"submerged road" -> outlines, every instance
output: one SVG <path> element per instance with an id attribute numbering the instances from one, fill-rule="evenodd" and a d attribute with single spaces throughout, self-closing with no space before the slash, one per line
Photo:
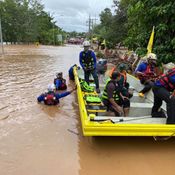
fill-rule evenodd
<path id="1" fill-rule="evenodd" d="M 5 55 L 0 57 L 0 150 L 0 175 L 93 175 L 162 175 L 174 175 L 175 167 L 174 168 L 175 156 L 175 138 L 165 141 L 155 142 L 152 137 L 84 137 L 82 136 L 76 92 L 60 100 L 60 105 L 51 107 L 36 103 L 36 97 L 46 90 L 49 83 L 52 83 L 56 73 L 62 71 L 65 78 L 67 79 L 68 89 L 71 89 L 74 85 L 68 79 L 68 69 L 74 64 L 79 62 L 79 53 L 82 48 L 79 46 L 66 46 L 62 47 L 42 46 L 15 46 L 5 46 Z"/>

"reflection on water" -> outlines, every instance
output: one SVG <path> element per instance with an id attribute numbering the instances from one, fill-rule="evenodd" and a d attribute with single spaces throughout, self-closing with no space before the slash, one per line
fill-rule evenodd
<path id="1" fill-rule="evenodd" d="M 78 56 L 81 49 L 79 46 L 55 47 L 47 46 L 5 46 L 6 55 L 0 58 L 0 98 L 1 102 L 0 107 L 0 175 L 71 175 L 98 175 L 127 175 L 131 174 L 136 175 L 155 175 L 174 174 L 174 168 L 173 163 L 175 159 L 174 138 L 164 142 L 156 142 L 150 137 L 83 137 L 82 135 L 77 101 L 76 92 L 60 100 L 61 102 L 59 106 L 48 107 L 36 102 L 36 97 L 46 90 L 48 84 L 52 82 L 56 72 L 62 71 L 67 81 L 69 89 L 73 86 L 72 82 L 69 82 L 67 74 L 69 67 L 78 62 Z"/>

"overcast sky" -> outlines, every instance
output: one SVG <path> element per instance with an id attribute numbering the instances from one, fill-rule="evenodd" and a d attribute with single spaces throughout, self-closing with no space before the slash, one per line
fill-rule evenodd
<path id="1" fill-rule="evenodd" d="M 57 25 L 62 28 L 66 31 L 73 31 L 84 32 L 88 31 L 88 26 L 86 26 L 86 21 L 88 20 L 89 16 L 90 13 L 91 17 L 95 19 L 95 16 L 98 20 L 95 22 L 99 23 L 99 16 L 100 12 L 106 8 L 106 7 L 111 8 L 113 4 L 113 0 L 41 0 L 42 4 L 44 4 L 45 8 L 46 11 L 51 13 L 54 17 L 57 22 Z"/>

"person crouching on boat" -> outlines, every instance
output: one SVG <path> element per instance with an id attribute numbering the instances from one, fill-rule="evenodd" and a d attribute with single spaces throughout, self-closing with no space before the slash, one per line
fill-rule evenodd
<path id="1" fill-rule="evenodd" d="M 41 94 L 37 99 L 37 100 L 39 103 L 44 102 L 45 105 L 55 105 L 59 104 L 59 99 L 64 97 L 72 93 L 76 88 L 73 89 L 69 91 L 62 93 L 56 93 L 55 90 L 55 85 L 53 84 L 49 84 L 48 87 L 48 92 Z"/>
<path id="2" fill-rule="evenodd" d="M 92 75 L 94 79 L 96 87 L 96 92 L 99 93 L 100 93 L 99 85 L 98 74 L 97 76 L 96 65 L 96 58 L 95 53 L 91 50 L 89 50 L 90 46 L 90 42 L 89 41 L 85 41 L 83 42 L 84 50 L 80 52 L 79 56 L 79 60 L 80 64 L 82 67 L 84 71 L 84 77 L 85 81 L 89 84 L 89 79 L 90 75 Z"/>
<path id="3" fill-rule="evenodd" d="M 56 89 L 57 90 L 66 90 L 67 88 L 66 81 L 63 77 L 63 73 L 61 72 L 60 72 L 56 74 L 56 79 L 55 77 L 54 82 Z"/>
<path id="4" fill-rule="evenodd" d="M 114 71 L 118 70 L 120 72 L 120 76 L 121 75 L 119 80 L 118 81 L 119 86 L 122 88 L 122 92 L 121 92 L 123 96 L 125 96 L 129 98 L 131 98 L 133 95 L 133 89 L 132 92 L 129 88 L 130 85 L 129 84 L 127 81 L 127 75 L 126 66 L 122 64 L 118 67 L 115 67 L 111 69 L 110 73 L 110 77 Z"/>
<path id="5" fill-rule="evenodd" d="M 152 117 L 160 117 L 160 111 L 159 111 L 162 104 L 162 101 L 165 101 L 166 103 L 167 117 L 168 115 L 167 122 L 165 123 L 170 124 L 175 124 L 175 66 L 174 64 L 174 68 L 170 69 L 167 73 L 161 75 L 155 82 L 153 88 L 154 100 L 154 104 L 152 110 Z"/>
<path id="6" fill-rule="evenodd" d="M 145 85 L 144 86 L 144 88 L 139 92 L 139 96 L 142 97 L 144 97 L 144 94 L 150 90 L 154 84 L 154 80 L 156 76 L 157 78 L 155 67 L 156 69 L 156 65 L 157 57 L 154 53 L 149 53 L 147 56 L 147 62 L 142 62 L 138 67 L 137 69 L 136 67 L 135 74 L 137 75 L 140 80 L 141 84 Z"/>
<path id="7" fill-rule="evenodd" d="M 114 112 L 116 116 L 120 116 L 124 114 L 124 116 L 128 116 L 129 111 L 130 107 L 130 102 L 128 98 L 122 95 L 121 90 L 122 90 L 118 83 L 119 79 L 120 81 L 120 76 L 121 76 L 119 72 L 115 71 L 114 71 L 111 76 L 111 78 L 107 83 L 105 87 L 104 91 L 102 95 L 102 99 L 105 106 L 107 106 L 108 110 L 109 110 Z"/>

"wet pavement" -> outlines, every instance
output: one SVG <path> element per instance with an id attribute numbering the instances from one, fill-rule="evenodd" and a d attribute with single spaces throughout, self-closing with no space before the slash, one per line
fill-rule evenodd
<path id="1" fill-rule="evenodd" d="M 170 175 L 174 175 L 175 150 L 174 147 L 175 141 L 173 138 L 167 141 L 156 142 L 152 137 L 84 137 L 82 136 L 76 92 L 60 100 L 60 105 L 51 107 L 36 103 L 36 97 L 46 90 L 48 84 L 53 82 L 56 72 L 62 71 L 68 85 L 68 90 L 75 86 L 68 79 L 68 68 L 79 61 L 78 55 L 82 47 L 69 45 L 63 47 L 43 46 L 16 46 L 5 46 L 5 55 L 0 57 L 0 98 L 1 102 L 0 107 L 0 175 L 71 175 L 94 175 L 98 174 L 103 175 L 141 175 L 162 175 L 166 174 Z"/>

